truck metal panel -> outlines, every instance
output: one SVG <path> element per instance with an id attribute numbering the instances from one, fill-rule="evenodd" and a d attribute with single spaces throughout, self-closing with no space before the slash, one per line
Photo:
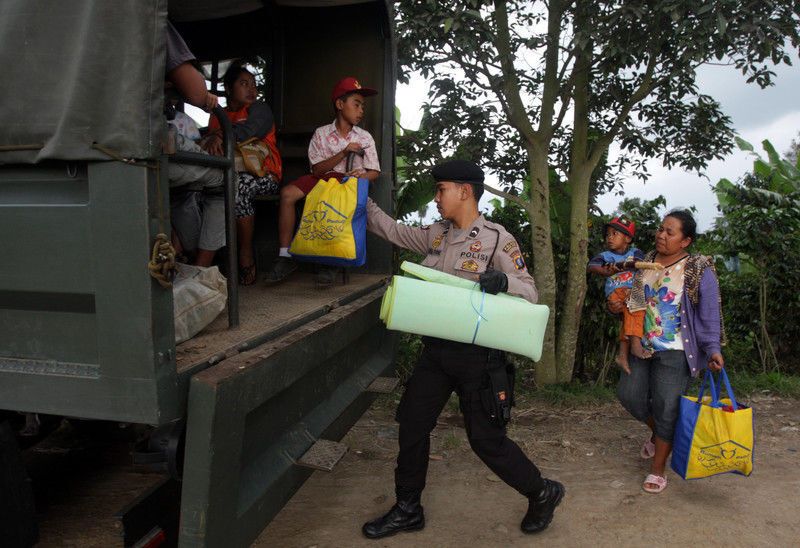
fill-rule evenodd
<path id="1" fill-rule="evenodd" d="M 130 165 L 119 162 L 81 163 L 54 162 L 45 166 L 4 166 L 0 180 L 0 231 L 7 235 L 4 255 L 10 261 L 0 272 L 0 405 L 6 409 L 155 424 L 165 423 L 182 415 L 184 405 L 175 392 L 176 382 L 171 292 L 154 283 L 148 272 L 149 249 L 157 232 L 169 230 L 166 180 L 155 166 Z"/>
<path id="2" fill-rule="evenodd" d="M 234 357 L 193 377 L 191 383 L 181 509 L 180 546 L 249 545 L 311 473 L 310 469 L 298 467 L 294 462 L 319 438 L 339 440 L 376 396 L 364 391 L 376 376 L 391 368 L 396 345 L 395 337 L 376 321 L 383 289 L 379 289 L 314 321 L 282 338 Z"/>

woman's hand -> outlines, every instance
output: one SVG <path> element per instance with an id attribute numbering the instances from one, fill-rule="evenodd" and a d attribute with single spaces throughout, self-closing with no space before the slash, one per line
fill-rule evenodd
<path id="1" fill-rule="evenodd" d="M 723 356 L 719 353 L 713 353 L 710 357 L 707 365 L 708 369 L 713 372 L 717 372 L 721 370 L 724 366 L 724 360 Z"/>
<path id="2" fill-rule="evenodd" d="M 214 94 L 207 91 L 205 97 L 203 106 L 201 108 L 207 112 L 211 112 L 218 104 L 218 97 Z"/>
<path id="3" fill-rule="evenodd" d="M 607 303 L 607 309 L 613 314 L 621 314 L 625 306 L 624 302 L 620 301 L 613 301 L 609 300 Z"/>
<path id="4" fill-rule="evenodd" d="M 224 151 L 222 145 L 222 137 L 217 133 L 212 133 L 201 139 L 200 146 L 210 154 L 220 156 L 224 156 Z"/>

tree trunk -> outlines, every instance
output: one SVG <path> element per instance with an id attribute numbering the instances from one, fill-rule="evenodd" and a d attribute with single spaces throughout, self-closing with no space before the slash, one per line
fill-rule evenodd
<path id="1" fill-rule="evenodd" d="M 573 137 L 571 149 L 571 166 L 568 183 L 571 195 L 570 212 L 570 239 L 566 289 L 562 304 L 562 312 L 558 326 L 556 354 L 557 366 L 557 381 L 564 383 L 572 381 L 575 355 L 586 288 L 586 273 L 588 234 L 587 224 L 590 180 L 594 166 L 589 159 L 589 115 L 591 43 L 583 47 L 576 45 L 575 64 L 573 70 L 574 85 L 573 92 Z M 576 5 L 576 12 L 574 22 L 576 33 L 584 28 L 587 20 L 585 3 L 578 1 Z"/>
<path id="2" fill-rule="evenodd" d="M 570 247 L 568 262 L 567 282 L 558 329 L 556 354 L 557 358 L 557 382 L 564 383 L 572 381 L 572 377 L 584 298 L 586 291 L 586 270 L 588 237 L 587 218 L 590 176 L 588 170 L 577 173 L 570 178 L 571 198 L 570 229 Z"/>
<path id="3" fill-rule="evenodd" d="M 534 374 L 536 384 L 540 386 L 557 382 L 557 368 L 555 344 L 555 313 L 556 295 L 555 268 L 551 238 L 549 192 L 548 156 L 546 147 L 532 146 L 528 151 L 530 181 L 531 179 L 530 196 L 531 238 L 533 273 L 539 295 L 539 303 L 546 305 L 551 309 L 545 336 L 541 360 L 536 364 Z"/>

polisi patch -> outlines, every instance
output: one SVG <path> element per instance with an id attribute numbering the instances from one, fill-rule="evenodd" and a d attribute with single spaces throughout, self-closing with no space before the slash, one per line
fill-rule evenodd
<path id="1" fill-rule="evenodd" d="M 479 267 L 476 261 L 475 261 L 471 259 L 464 261 L 461 265 L 461 269 L 473 272 L 477 272 Z"/>
<path id="2" fill-rule="evenodd" d="M 475 241 L 477 242 L 472 243 L 469 248 L 471 252 L 477 252 L 481 250 L 482 249 L 482 245 L 480 241 Z"/>
<path id="3" fill-rule="evenodd" d="M 466 259 L 474 259 L 478 261 L 485 262 L 489 261 L 489 257 L 487 254 L 478 252 L 470 251 L 462 251 L 459 258 Z"/>

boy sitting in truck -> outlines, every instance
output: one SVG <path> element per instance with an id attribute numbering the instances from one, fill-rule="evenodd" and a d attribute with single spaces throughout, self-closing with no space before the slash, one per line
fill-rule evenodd
<path id="1" fill-rule="evenodd" d="M 272 268 L 266 275 L 266 283 L 271 284 L 281 282 L 298 267 L 288 252 L 295 226 L 295 204 L 312 190 L 319 180 L 335 177 L 340 179 L 346 175 L 375 181 L 380 174 L 380 166 L 374 141 L 370 133 L 359 127 L 364 115 L 365 98 L 377 94 L 376 90 L 362 87 L 354 77 L 346 77 L 335 85 L 331 97 L 337 118 L 330 124 L 317 128 L 310 142 L 308 153 L 311 172 L 289 183 L 281 189 L 279 216 L 279 255 Z M 325 268 L 317 274 L 317 287 L 327 287 L 333 283 L 335 271 Z M 354 159 L 351 169 L 347 171 L 347 162 L 349 154 L 354 152 Z"/>

